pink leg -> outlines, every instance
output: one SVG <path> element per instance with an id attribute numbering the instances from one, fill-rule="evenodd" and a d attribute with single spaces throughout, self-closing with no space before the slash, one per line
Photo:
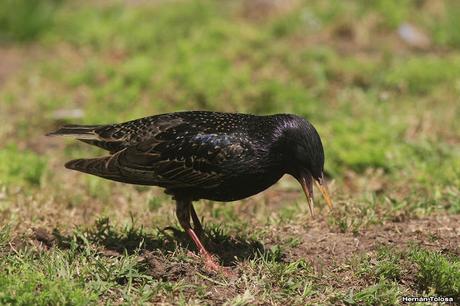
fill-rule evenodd
<path id="1" fill-rule="evenodd" d="M 221 270 L 222 267 L 217 263 L 213 257 L 205 248 L 197 236 L 193 229 L 189 229 L 187 230 L 186 230 L 188 235 L 190 236 L 199 250 L 200 254 L 204 257 L 206 266 L 212 270 L 217 271 Z"/>
<path id="2" fill-rule="evenodd" d="M 200 253 L 200 255 L 204 257 L 206 267 L 214 271 L 224 271 L 222 267 L 219 264 L 213 257 L 205 248 L 199 238 L 195 232 L 191 227 L 190 220 L 190 214 L 193 209 L 194 218 L 193 216 L 195 226 L 199 232 L 202 228 L 198 218 L 191 205 L 191 201 L 187 200 L 176 200 L 176 214 L 180 224 L 191 238 L 194 242 Z M 197 224 L 194 220 L 198 220 Z"/>

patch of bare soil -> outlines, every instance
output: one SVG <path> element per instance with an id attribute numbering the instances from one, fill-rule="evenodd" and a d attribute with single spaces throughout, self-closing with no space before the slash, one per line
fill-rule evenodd
<path id="1" fill-rule="evenodd" d="M 305 258 L 317 268 L 328 266 L 335 264 L 341 264 L 355 255 L 359 254 L 372 252 L 383 246 L 393 247 L 397 249 L 402 249 L 415 244 L 427 249 L 439 251 L 460 256 L 460 215 L 444 215 L 442 216 L 433 216 L 421 219 L 409 220 L 406 222 L 392 222 L 362 230 L 355 234 L 350 232 L 345 233 L 337 232 L 330 232 L 325 221 L 320 222 L 309 230 L 302 238 L 303 243 L 292 251 L 290 256 L 292 259 Z"/>
<path id="2" fill-rule="evenodd" d="M 402 250 L 412 245 L 418 245 L 426 249 L 435 250 L 454 255 L 460 256 L 460 215 L 445 215 L 441 216 L 434 216 L 402 222 L 391 222 L 361 230 L 357 233 L 347 232 L 332 232 L 324 219 L 313 224 L 306 232 L 299 228 L 286 229 L 292 238 L 293 232 L 300 236 L 301 244 L 288 250 L 282 261 L 292 261 L 300 259 L 305 259 L 309 262 L 320 272 L 325 267 L 342 264 L 355 255 L 371 253 L 383 246 L 387 246 Z M 266 252 L 271 245 L 276 245 L 276 242 L 269 242 L 264 245 L 257 241 L 247 241 L 238 237 L 226 237 L 218 243 L 213 242 L 216 238 L 204 239 L 210 250 L 220 258 L 224 265 L 235 267 L 235 256 L 240 260 L 252 258 L 255 254 Z M 175 240 L 181 245 L 187 247 L 191 251 L 196 251 L 192 244 L 187 243 L 187 237 L 181 230 L 174 230 L 173 236 L 164 236 L 165 241 L 154 240 L 150 243 L 149 237 L 137 237 L 147 241 L 145 250 L 149 255 L 145 259 L 153 265 L 155 271 L 161 266 L 158 260 L 152 259 L 153 254 L 164 249 L 171 252 L 174 247 L 171 241 Z M 41 228 L 35 228 L 31 238 L 35 245 L 48 249 L 56 244 L 56 237 L 45 229 Z M 126 237 L 119 241 L 103 243 L 101 253 L 109 255 L 122 254 L 124 248 L 129 246 L 129 250 L 140 243 L 129 243 Z M 152 274 L 159 274 L 153 270 Z M 282 237 L 282 233 L 278 233 Z"/>
<path id="3" fill-rule="evenodd" d="M 241 16 L 249 20 L 256 21 L 262 21 L 267 19 L 271 17 L 279 16 L 290 12 L 295 9 L 298 5 L 299 1 L 295 0 L 282 0 L 284 1 L 276 0 L 254 0 L 250 1 L 243 1 L 239 13 Z"/>
<path id="4" fill-rule="evenodd" d="M 54 236 L 45 229 L 43 228 L 34 228 L 33 231 L 33 238 L 32 240 L 34 244 L 35 245 L 40 248 L 43 248 L 48 249 L 55 245 L 56 240 Z"/>
<path id="5" fill-rule="evenodd" d="M 448 254 L 460 256 L 460 215 L 443 215 L 411 220 L 404 222 L 391 222 L 361 230 L 357 233 L 347 232 L 331 232 L 326 221 L 322 220 L 315 223 L 304 233 L 298 228 L 289 228 L 290 236 L 294 232 L 301 235 L 301 244 L 289 249 L 283 261 L 292 261 L 304 258 L 320 271 L 323 267 L 342 264 L 354 256 L 359 254 L 372 253 L 381 247 L 386 246 L 402 250 L 413 245 L 418 245 L 426 249 L 438 251 Z M 218 243 L 213 242 L 216 238 L 211 237 L 204 240 L 211 251 L 219 256 L 226 266 L 235 266 L 235 256 L 241 260 L 252 258 L 255 253 L 264 253 L 269 246 L 276 243 L 270 242 L 265 245 L 257 241 L 248 241 L 235 237 L 227 237 Z M 145 251 L 147 261 L 151 263 L 155 270 L 163 270 L 158 258 L 154 260 L 154 253 L 160 251 L 164 247 L 167 251 L 171 251 L 173 247 L 171 239 L 195 252 L 193 245 L 187 243 L 187 236 L 181 230 L 174 230 L 173 236 L 164 236 L 164 241 L 154 240 L 150 243 L 147 237 L 137 237 L 139 241 L 143 239 L 147 240 Z M 55 245 L 56 241 L 55 233 L 51 233 L 43 228 L 34 228 L 31 238 L 35 245 L 39 245 L 47 249 Z M 111 255 L 123 253 L 123 248 L 130 244 L 126 237 L 119 241 L 100 244 L 108 250 L 100 250 L 104 254 Z M 140 244 L 136 241 L 129 249 Z"/>
<path id="6" fill-rule="evenodd" d="M 352 289 L 356 292 L 375 283 L 375 280 L 356 275 L 357 268 L 352 259 L 367 255 L 371 262 L 376 258 L 378 250 L 383 247 L 393 248 L 396 252 L 406 250 L 412 246 L 418 246 L 422 248 L 456 256 L 460 256 L 460 215 L 444 215 L 442 216 L 432 216 L 420 219 L 409 220 L 405 222 L 391 222 L 361 230 L 357 233 L 330 232 L 328 225 L 325 221 L 320 221 L 303 234 L 301 238 L 302 243 L 297 247 L 292 248 L 288 253 L 285 260 L 290 261 L 304 259 L 312 265 L 319 278 L 319 283 L 345 293 Z M 408 260 L 402 260 L 400 264 L 404 272 L 398 282 L 411 294 L 416 294 L 416 272 L 418 268 Z M 319 295 L 315 298 L 320 301 L 327 297 Z"/>
<path id="7" fill-rule="evenodd" d="M 15 48 L 9 47 L 0 47 L 0 58 L 2 59 L 0 62 L 0 88 L 12 74 L 19 70 L 21 66 L 24 61 L 24 53 L 19 50 Z"/>

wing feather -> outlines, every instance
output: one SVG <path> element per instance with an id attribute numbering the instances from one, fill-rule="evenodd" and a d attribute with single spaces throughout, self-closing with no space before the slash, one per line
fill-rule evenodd
<path id="1" fill-rule="evenodd" d="M 231 176 L 235 169 L 231 167 L 245 154 L 251 154 L 251 144 L 241 142 L 237 144 L 238 139 L 229 139 L 233 136 L 216 134 L 198 135 L 176 139 L 176 137 L 167 138 L 164 132 L 160 141 L 151 139 L 144 143 L 140 143 L 135 146 L 129 147 L 117 156 L 117 162 L 122 169 L 126 176 L 138 177 L 140 172 L 151 175 L 152 184 L 170 188 L 188 188 L 192 187 L 211 188 L 223 182 L 226 177 Z"/>

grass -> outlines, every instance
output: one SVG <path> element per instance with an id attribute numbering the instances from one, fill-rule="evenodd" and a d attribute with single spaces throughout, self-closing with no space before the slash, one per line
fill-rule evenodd
<path id="1" fill-rule="evenodd" d="M 0 1 L 0 15 L 0 54 L 7 65 L 0 65 L 0 217 L 4 220 L 0 234 L 0 304 L 215 304 L 240 305 L 293 303 L 297 304 L 393 305 L 401 303 L 401 296 L 440 295 L 459 299 L 459 240 L 455 230 L 460 210 L 460 100 L 460 63 L 458 19 L 459 6 L 451 1 L 377 1 L 370 3 L 355 1 L 216 1 L 100 2 L 85 6 L 77 1 L 16 1 Z M 69 159 L 104 154 L 100 151 L 75 141 L 43 137 L 45 133 L 65 123 L 107 123 L 184 109 L 200 109 L 259 113 L 293 112 L 309 119 L 322 135 L 326 156 L 325 170 L 336 206 L 330 213 L 318 196 L 314 219 L 310 217 L 297 183 L 287 177 L 269 191 L 247 200 L 225 204 L 203 201 L 196 204 L 198 214 L 204 218 L 209 247 L 238 277 L 229 279 L 206 271 L 186 235 L 179 230 L 166 230 L 167 225 L 178 228 L 171 199 L 156 188 L 123 185 L 68 171 L 61 166 Z M 402 23 L 410 23 L 430 37 L 430 44 L 421 50 L 411 47 L 398 37 L 397 30 Z"/>
<path id="2" fill-rule="evenodd" d="M 46 171 L 47 164 L 45 158 L 29 150 L 19 150 L 15 145 L 11 144 L 6 146 L 0 153 L 0 179 L 3 183 L 16 184 L 26 183 L 39 186 Z"/>
<path id="3" fill-rule="evenodd" d="M 53 17 L 56 10 L 62 1 L 58 0 L 33 1 L 21 0 L 17 1 L 7 0 L 2 0 L 0 3 L 0 39 L 25 42 L 36 39 L 43 33 L 50 29 L 53 25 Z"/>
<path id="4" fill-rule="evenodd" d="M 399 289 L 397 284 L 384 280 L 380 280 L 378 283 L 355 293 L 351 290 L 348 297 L 344 297 L 343 302 L 347 305 L 393 305 L 398 304 L 401 293 Z"/>
<path id="5" fill-rule="evenodd" d="M 412 259 L 419 267 L 419 272 L 417 276 L 421 289 L 441 295 L 451 297 L 458 299 L 460 296 L 460 261 L 455 257 L 451 257 L 451 258 L 444 256 L 438 252 L 428 252 L 424 250 L 416 249 L 411 255 Z"/>

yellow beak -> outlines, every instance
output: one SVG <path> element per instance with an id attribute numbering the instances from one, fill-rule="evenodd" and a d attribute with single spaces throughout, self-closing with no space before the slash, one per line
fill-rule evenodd
<path id="1" fill-rule="evenodd" d="M 326 202 L 330 209 L 334 208 L 333 207 L 333 203 L 331 199 L 328 191 L 327 186 L 325 183 L 320 183 L 320 182 L 315 180 L 315 182 L 318 188 L 322 194 Z"/>
<path id="2" fill-rule="evenodd" d="M 324 199 L 326 203 L 329 207 L 331 209 L 333 208 L 333 204 L 327 188 L 327 187 L 323 181 L 323 180 L 318 181 L 314 180 L 311 176 L 303 175 L 298 180 L 301 185 L 305 195 L 307 199 L 308 204 L 311 215 L 313 215 L 313 190 L 312 181 L 316 181 L 315 182 L 318 188 L 322 194 Z"/>
<path id="3" fill-rule="evenodd" d="M 305 195 L 307 199 L 307 201 L 311 215 L 313 216 L 313 190 L 311 182 L 313 178 L 309 177 L 302 176 L 300 180 L 299 181 L 301 185 Z"/>

